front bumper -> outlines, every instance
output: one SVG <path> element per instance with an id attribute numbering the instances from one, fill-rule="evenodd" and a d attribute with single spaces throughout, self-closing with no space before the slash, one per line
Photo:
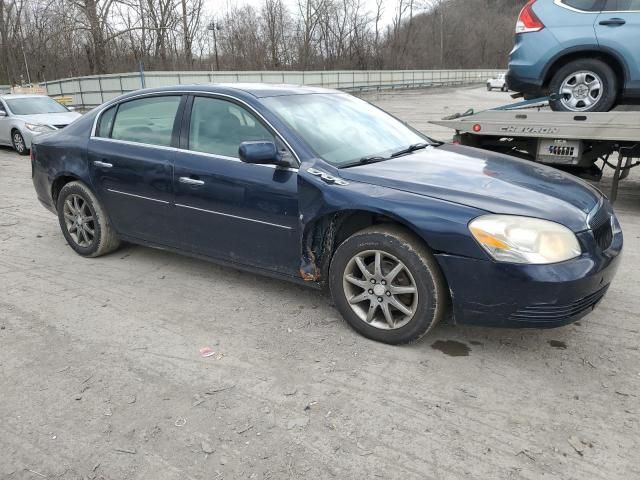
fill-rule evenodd
<path id="1" fill-rule="evenodd" d="M 449 284 L 452 296 L 455 323 L 514 328 L 548 328 L 562 326 L 576 321 L 591 312 L 604 296 L 614 277 L 620 261 L 623 241 L 622 232 L 615 234 L 609 248 L 605 252 L 585 253 L 576 259 L 552 265 L 519 265 L 447 255 L 437 255 L 438 261 Z M 584 236 L 591 235 L 585 232 Z"/>

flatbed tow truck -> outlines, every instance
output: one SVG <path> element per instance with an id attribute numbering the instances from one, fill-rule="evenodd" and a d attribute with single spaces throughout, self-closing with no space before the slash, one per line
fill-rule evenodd
<path id="1" fill-rule="evenodd" d="M 460 114 L 456 114 L 431 123 L 456 130 L 453 142 L 511 155 L 553 166 L 590 180 L 600 180 L 603 169 L 607 166 L 614 169 L 610 198 L 612 202 L 616 200 L 619 181 L 627 177 L 631 168 L 640 165 L 640 111 L 618 111 L 591 113 L 554 112 L 548 109 L 548 98 L 540 98 L 507 105 L 476 113 L 472 109 Z"/>

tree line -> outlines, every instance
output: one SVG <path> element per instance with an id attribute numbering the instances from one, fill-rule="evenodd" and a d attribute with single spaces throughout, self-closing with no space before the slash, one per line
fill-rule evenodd
<path id="1" fill-rule="evenodd" d="M 134 71 L 142 63 L 147 70 L 293 70 L 372 69 L 503 68 L 512 44 L 516 15 L 526 0 L 375 0 L 375 6 L 360 0 L 260 0 L 251 5 L 229 6 L 213 13 L 206 10 L 205 0 L 0 0 L 0 83 L 18 84 L 85 75 Z"/>

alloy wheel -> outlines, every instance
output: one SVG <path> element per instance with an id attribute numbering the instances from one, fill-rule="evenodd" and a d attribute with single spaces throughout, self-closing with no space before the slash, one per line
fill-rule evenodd
<path id="1" fill-rule="evenodd" d="M 413 318 L 418 306 L 418 290 L 413 276 L 405 264 L 396 257 L 381 250 L 368 250 L 353 256 L 346 266 L 343 276 L 343 287 L 346 298 L 351 308 L 362 321 L 371 326 L 384 330 L 393 330 L 401 328 L 408 324 Z"/>
<path id="2" fill-rule="evenodd" d="M 603 95 L 603 82 L 599 75 L 591 71 L 579 71 L 573 73 L 564 79 L 561 85 L 559 94 L 561 103 L 570 111 L 581 111 L 590 110 L 595 104 L 599 102 Z"/>
<path id="3" fill-rule="evenodd" d="M 65 199 L 64 206 L 64 218 L 66 227 L 69 234 L 75 243 L 79 246 L 85 248 L 90 247 L 94 241 L 95 237 L 95 218 L 87 202 L 79 195 L 72 194 Z"/>
<path id="4" fill-rule="evenodd" d="M 24 152 L 26 147 L 25 146 L 24 140 L 22 136 L 19 132 L 15 131 L 13 135 L 13 139 L 14 145 L 15 148 L 18 153 L 22 153 Z"/>

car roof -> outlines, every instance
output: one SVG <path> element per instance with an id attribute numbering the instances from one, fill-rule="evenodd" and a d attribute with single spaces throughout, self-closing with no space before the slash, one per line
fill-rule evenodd
<path id="1" fill-rule="evenodd" d="M 0 94 L 0 98 L 5 99 L 25 98 L 38 97 L 42 97 L 51 98 L 46 95 L 42 94 L 2 94 L 1 96 Z"/>
<path id="2" fill-rule="evenodd" d="M 206 84 L 178 85 L 170 87 L 151 88 L 142 90 L 146 93 L 169 91 L 190 91 L 214 93 L 219 93 L 242 92 L 258 98 L 281 96 L 313 94 L 333 94 L 344 93 L 337 90 L 306 86 L 283 84 L 247 83 L 219 83 L 217 84 Z M 139 91 L 134 93 L 141 93 Z"/>

